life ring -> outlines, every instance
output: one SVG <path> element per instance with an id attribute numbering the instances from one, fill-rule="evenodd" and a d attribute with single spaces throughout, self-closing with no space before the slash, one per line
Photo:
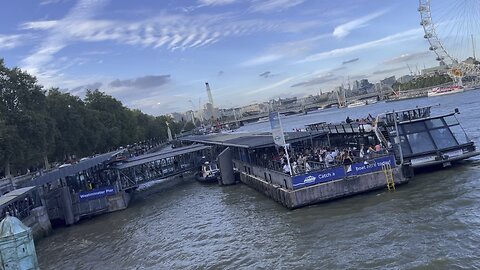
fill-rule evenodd
<path id="1" fill-rule="evenodd" d="M 459 77 L 461 77 L 463 75 L 461 71 L 458 69 L 452 69 L 451 72 L 454 76 Z"/>

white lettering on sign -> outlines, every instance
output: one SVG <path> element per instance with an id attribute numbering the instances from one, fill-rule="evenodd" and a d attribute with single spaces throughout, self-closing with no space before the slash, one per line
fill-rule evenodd
<path id="1" fill-rule="evenodd" d="M 318 178 L 321 179 L 327 178 L 330 177 L 335 176 L 335 173 L 329 173 L 331 172 L 323 174 L 318 175 Z"/>

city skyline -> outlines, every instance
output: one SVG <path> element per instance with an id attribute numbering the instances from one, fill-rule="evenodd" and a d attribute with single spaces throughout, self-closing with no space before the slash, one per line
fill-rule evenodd
<path id="1" fill-rule="evenodd" d="M 409 73 L 407 63 L 419 68 L 436 65 L 434 54 L 429 52 L 419 21 L 416 1 L 401 3 L 390 1 L 347 1 L 340 5 L 325 1 L 291 0 L 243 0 L 152 1 L 128 2 L 99 0 L 95 1 L 44 0 L 37 2 L 7 2 L 0 20 L 0 55 L 8 66 L 18 66 L 35 75 L 46 88 L 56 87 L 82 97 L 87 88 L 98 89 L 119 99 L 127 106 L 155 115 L 192 110 L 192 100 L 207 103 L 204 82 L 209 82 L 216 107 L 236 107 L 281 97 L 302 96 L 330 91 L 343 82 L 366 78 L 375 82 L 392 75 L 400 76 Z"/>

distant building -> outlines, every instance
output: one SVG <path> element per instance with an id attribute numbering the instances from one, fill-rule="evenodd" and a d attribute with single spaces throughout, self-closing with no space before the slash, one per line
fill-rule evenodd
<path id="1" fill-rule="evenodd" d="M 400 83 L 407 83 L 414 79 L 414 76 L 410 75 L 405 75 L 399 78 L 398 79 L 397 81 Z"/>
<path id="2" fill-rule="evenodd" d="M 264 112 L 268 112 L 268 106 L 264 105 L 266 104 L 261 104 L 255 103 L 257 104 L 252 104 L 245 106 L 241 108 L 241 113 L 244 115 L 256 115 Z"/>
<path id="3" fill-rule="evenodd" d="M 380 81 L 381 84 L 387 86 L 392 87 L 395 82 L 396 82 L 396 77 L 394 76 L 390 76 L 392 77 L 388 77 Z"/>
<path id="4" fill-rule="evenodd" d="M 173 119 L 175 122 L 180 122 L 185 121 L 186 117 L 186 115 L 181 113 L 175 112 L 171 113 L 170 114 L 170 115 Z"/>
<path id="5" fill-rule="evenodd" d="M 356 80 L 353 82 L 352 91 L 357 91 L 361 88 L 361 84 L 360 81 Z"/>
<path id="6" fill-rule="evenodd" d="M 428 68 L 422 70 L 422 76 L 430 76 L 447 74 L 448 70 L 448 66 L 442 61 L 441 61 L 439 66 Z"/>

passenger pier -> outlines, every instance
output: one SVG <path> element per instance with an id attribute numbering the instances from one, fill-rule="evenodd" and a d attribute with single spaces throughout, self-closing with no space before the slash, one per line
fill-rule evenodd
<path id="1" fill-rule="evenodd" d="M 331 144 L 336 139 L 326 132 L 315 132 L 300 132 L 284 133 L 289 147 L 290 156 L 300 161 L 292 161 L 294 167 L 292 174 L 283 171 L 282 158 L 285 154 L 282 149 L 275 146 L 271 133 L 252 133 L 218 134 L 195 136 L 181 139 L 186 142 L 211 145 L 213 153 L 222 151 L 227 148 L 232 152 L 234 169 L 242 182 L 271 198 L 288 208 L 293 209 L 321 202 L 353 195 L 373 190 L 385 188 L 394 189 L 396 185 L 400 185 L 409 181 L 408 173 L 402 173 L 402 167 L 396 165 L 394 155 L 385 150 L 373 153 L 368 157 L 352 158 L 350 165 L 333 161 L 330 163 L 318 160 L 315 156 L 333 152 L 347 151 Z M 350 144 L 358 143 L 358 139 L 353 136 L 342 136 L 344 140 L 344 147 Z M 350 152 L 358 152 L 360 148 L 349 148 Z"/>

